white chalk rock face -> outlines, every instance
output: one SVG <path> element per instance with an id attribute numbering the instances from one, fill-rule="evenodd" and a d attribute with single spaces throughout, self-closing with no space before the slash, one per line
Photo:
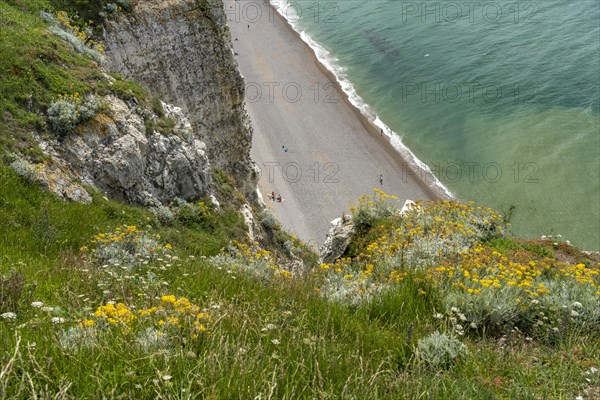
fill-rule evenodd
<path id="1" fill-rule="evenodd" d="M 338 218 L 332 221 L 330 229 L 323 245 L 319 251 L 320 255 L 319 259 L 319 263 L 331 263 L 344 254 L 346 249 L 350 243 L 355 233 L 355 228 L 351 216 L 346 216 L 343 218 Z"/>
<path id="2" fill-rule="evenodd" d="M 399 213 L 399 215 L 403 216 L 410 212 L 410 211 L 418 209 L 418 205 L 414 201 L 407 199 L 404 204 Z"/>
<path id="3" fill-rule="evenodd" d="M 190 134 L 207 144 L 206 153 L 214 168 L 223 169 L 235 178 L 239 189 L 251 199 L 256 197 L 258 171 L 250 157 L 252 129 L 244 104 L 245 86 L 231 51 L 232 46 L 222 2 L 218 0 L 146 0 L 137 3 L 131 12 L 119 14 L 106 23 L 104 35 L 106 61 L 109 69 L 141 83 L 166 102 L 177 105 L 188 116 Z"/>
<path id="4" fill-rule="evenodd" d="M 131 202 L 143 204 L 148 197 L 153 197 L 162 201 L 168 201 L 178 197 L 185 199 L 193 199 L 209 194 L 211 180 L 210 165 L 207 157 L 205 143 L 184 134 L 185 128 L 189 126 L 189 122 L 181 111 L 175 107 L 165 107 L 166 116 L 176 121 L 174 131 L 165 135 L 155 130 L 147 133 L 140 111 L 135 105 L 131 106 L 120 99 L 112 96 L 107 96 L 103 100 L 112 109 L 111 118 L 101 113 L 81 128 L 79 133 L 70 134 L 53 146 L 57 153 L 66 160 L 77 173 L 82 181 L 98 188 L 114 198 Z"/>
<path id="5" fill-rule="evenodd" d="M 248 229 L 248 236 L 250 241 L 252 242 L 256 241 L 255 233 L 258 228 L 256 222 L 252 213 L 252 209 L 248 204 L 244 204 L 240 211 L 243 217 Z"/>

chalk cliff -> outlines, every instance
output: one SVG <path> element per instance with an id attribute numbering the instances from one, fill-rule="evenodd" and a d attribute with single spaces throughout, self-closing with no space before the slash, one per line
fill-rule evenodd
<path id="1" fill-rule="evenodd" d="M 252 130 L 244 105 L 244 82 L 239 72 L 231 48 L 231 40 L 221 0 L 146 0 L 138 2 L 130 13 L 122 13 L 106 23 L 104 36 L 108 69 L 141 83 L 160 96 L 162 100 L 180 107 L 189 119 L 194 137 L 206 144 L 207 155 L 213 167 L 225 170 L 235 178 L 239 188 L 251 199 L 255 197 L 258 175 L 256 167 L 250 158 Z"/>
<path id="2" fill-rule="evenodd" d="M 192 199 L 208 195 L 211 191 L 211 169 L 206 153 L 206 144 L 191 136 L 191 126 L 181 109 L 168 104 L 163 104 L 165 116 L 173 121 L 173 127 L 169 132 L 163 133 L 156 129 L 150 129 L 144 123 L 145 118 L 158 118 L 149 115 L 150 111 L 131 102 L 126 102 L 114 96 L 106 96 L 102 100 L 109 109 L 107 114 L 101 112 L 71 133 L 57 138 L 38 138 L 42 150 L 49 156 L 44 163 L 33 166 L 23 160 L 15 164 L 23 175 L 29 176 L 60 196 L 74 201 L 91 202 L 90 197 L 78 181 L 98 188 L 113 198 L 141 204 L 152 198 L 165 202 L 175 198 Z"/>

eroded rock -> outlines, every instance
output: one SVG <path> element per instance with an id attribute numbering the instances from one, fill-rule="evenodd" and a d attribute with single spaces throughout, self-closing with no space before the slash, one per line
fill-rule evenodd
<path id="1" fill-rule="evenodd" d="M 250 157 L 252 129 L 244 104 L 245 85 L 231 51 L 232 45 L 221 0 L 147 0 L 138 3 L 130 13 L 119 13 L 115 19 L 107 22 L 104 37 L 108 68 L 143 84 L 166 101 L 180 107 L 189 119 L 193 136 L 207 144 L 206 152 L 213 167 L 225 170 L 236 179 L 238 188 L 251 200 L 255 199 L 259 172 Z"/>
<path id="2" fill-rule="evenodd" d="M 324 243 L 319 251 L 319 263 L 331 263 L 343 255 L 346 249 L 350 243 L 356 231 L 351 216 L 345 216 L 342 218 L 338 218 L 332 221 L 331 222 L 331 226 Z"/>
<path id="3" fill-rule="evenodd" d="M 51 153 L 56 158 L 65 160 L 80 180 L 98 188 L 114 198 L 142 204 L 149 198 L 155 198 L 161 201 L 168 201 L 178 197 L 188 200 L 209 195 L 211 182 L 210 165 L 206 153 L 206 147 L 203 142 L 192 137 L 187 138 L 179 136 L 176 129 L 184 129 L 190 125 L 181 110 L 174 107 L 165 107 L 166 116 L 175 120 L 175 129 L 166 135 L 154 130 L 148 133 L 143 122 L 142 111 L 136 106 L 131 106 L 115 96 L 107 96 L 103 100 L 111 109 L 111 118 L 104 114 L 100 114 L 73 133 L 61 139 L 46 143 L 46 152 Z"/>

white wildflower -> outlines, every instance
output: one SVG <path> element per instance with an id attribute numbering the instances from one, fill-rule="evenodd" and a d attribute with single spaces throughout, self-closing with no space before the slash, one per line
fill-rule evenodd
<path id="1" fill-rule="evenodd" d="M 173 377 L 170 375 L 163 375 L 162 378 L 164 381 L 168 381 Z"/>
<path id="2" fill-rule="evenodd" d="M 0 314 L 0 318 L 7 319 L 16 319 L 16 315 L 17 316 L 14 312 L 4 312 L 6 313 Z"/>
<path id="3" fill-rule="evenodd" d="M 45 305 L 43 303 L 38 301 L 35 301 L 31 303 L 31 306 L 35 308 L 41 308 Z"/>
<path id="4" fill-rule="evenodd" d="M 53 317 L 51 320 L 52 323 L 55 324 L 61 324 L 65 322 L 65 319 L 61 317 Z"/>
<path id="5" fill-rule="evenodd" d="M 276 339 L 272 339 L 271 341 L 274 345 L 278 345 L 280 344 L 280 340 Z"/>
<path id="6" fill-rule="evenodd" d="M 580 315 L 577 311 L 573 310 L 571 312 L 571 316 L 574 317 L 578 317 Z"/>
<path id="7" fill-rule="evenodd" d="M 577 308 L 581 308 L 584 306 L 579 302 L 573 302 L 572 307 Z"/>
<path id="8" fill-rule="evenodd" d="M 54 310 L 54 308 L 53 307 L 45 306 L 40 308 L 42 309 L 41 310 L 45 312 L 53 312 Z"/>
<path id="9" fill-rule="evenodd" d="M 468 320 L 467 319 L 465 315 L 461 313 L 458 314 L 460 320 L 464 322 Z"/>

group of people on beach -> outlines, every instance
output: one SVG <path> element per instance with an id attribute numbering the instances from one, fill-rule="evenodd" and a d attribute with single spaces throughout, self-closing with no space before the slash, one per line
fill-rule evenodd
<path id="1" fill-rule="evenodd" d="M 274 202 L 282 203 L 283 199 L 280 193 L 279 195 L 278 193 L 276 196 L 274 191 L 273 191 L 267 196 Z"/>

